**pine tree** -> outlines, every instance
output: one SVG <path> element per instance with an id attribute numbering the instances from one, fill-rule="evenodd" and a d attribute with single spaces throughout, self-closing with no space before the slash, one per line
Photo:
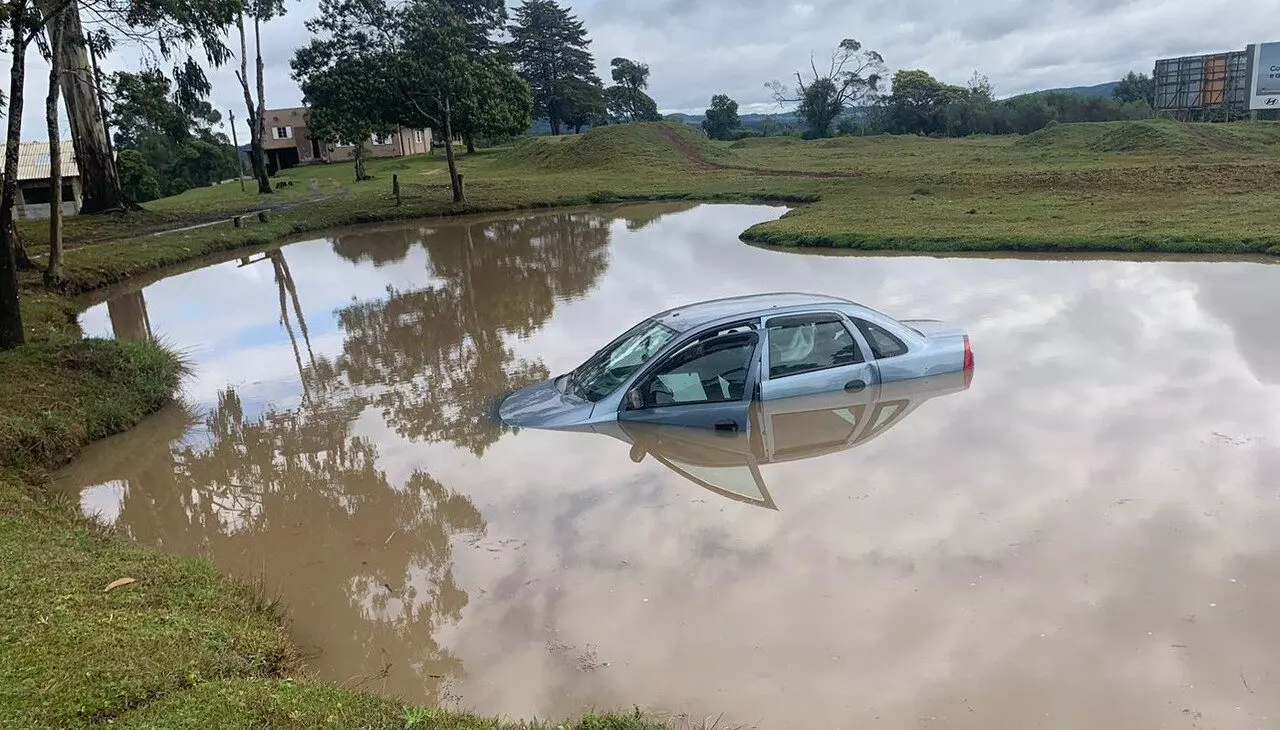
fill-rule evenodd
<path id="1" fill-rule="evenodd" d="M 526 0 L 515 11 L 515 22 L 508 28 L 512 38 L 509 47 L 517 70 L 531 87 L 534 101 L 533 116 L 547 119 L 553 134 L 561 134 L 565 121 L 582 117 L 583 84 L 601 89 L 601 82 L 594 72 L 594 60 L 588 49 L 590 42 L 582 22 L 553 0 Z"/>

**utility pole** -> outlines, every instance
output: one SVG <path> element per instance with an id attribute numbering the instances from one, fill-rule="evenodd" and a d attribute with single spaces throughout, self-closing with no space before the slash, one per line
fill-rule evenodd
<path id="1" fill-rule="evenodd" d="M 235 125 L 235 118 L 234 111 L 229 109 L 228 114 L 229 122 L 231 129 L 236 158 L 237 158 L 238 177 L 242 193 L 246 191 L 244 176 L 244 172 L 243 159 L 240 153 Z"/>

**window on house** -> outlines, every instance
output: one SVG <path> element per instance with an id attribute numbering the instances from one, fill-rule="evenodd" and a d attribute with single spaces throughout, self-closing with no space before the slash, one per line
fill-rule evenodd
<path id="1" fill-rule="evenodd" d="M 424 138 L 425 136 L 423 130 L 419 129 L 414 131 L 414 142 L 420 144 L 424 143 Z"/>
<path id="2" fill-rule="evenodd" d="M 391 135 L 381 135 L 375 134 L 372 138 L 372 144 L 375 146 L 383 146 L 390 145 L 392 140 Z"/>
<path id="3" fill-rule="evenodd" d="M 293 139 L 293 131 L 291 126 L 277 126 L 273 128 L 273 139 L 280 140 L 289 139 Z"/>

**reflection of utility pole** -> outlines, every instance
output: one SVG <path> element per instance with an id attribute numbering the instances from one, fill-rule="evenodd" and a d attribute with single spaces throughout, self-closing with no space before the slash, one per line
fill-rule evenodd
<path id="1" fill-rule="evenodd" d="M 153 336 L 143 292 L 140 290 L 119 295 L 108 300 L 107 305 L 114 335 L 117 340 L 150 341 Z"/>

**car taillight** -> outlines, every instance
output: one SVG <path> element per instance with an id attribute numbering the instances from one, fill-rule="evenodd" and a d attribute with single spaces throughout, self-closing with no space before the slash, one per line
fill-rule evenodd
<path id="1" fill-rule="evenodd" d="M 975 363 L 970 341 L 969 336 L 965 334 L 964 339 L 964 355 L 963 368 L 965 376 L 965 389 L 971 386 L 975 367 Z"/>

